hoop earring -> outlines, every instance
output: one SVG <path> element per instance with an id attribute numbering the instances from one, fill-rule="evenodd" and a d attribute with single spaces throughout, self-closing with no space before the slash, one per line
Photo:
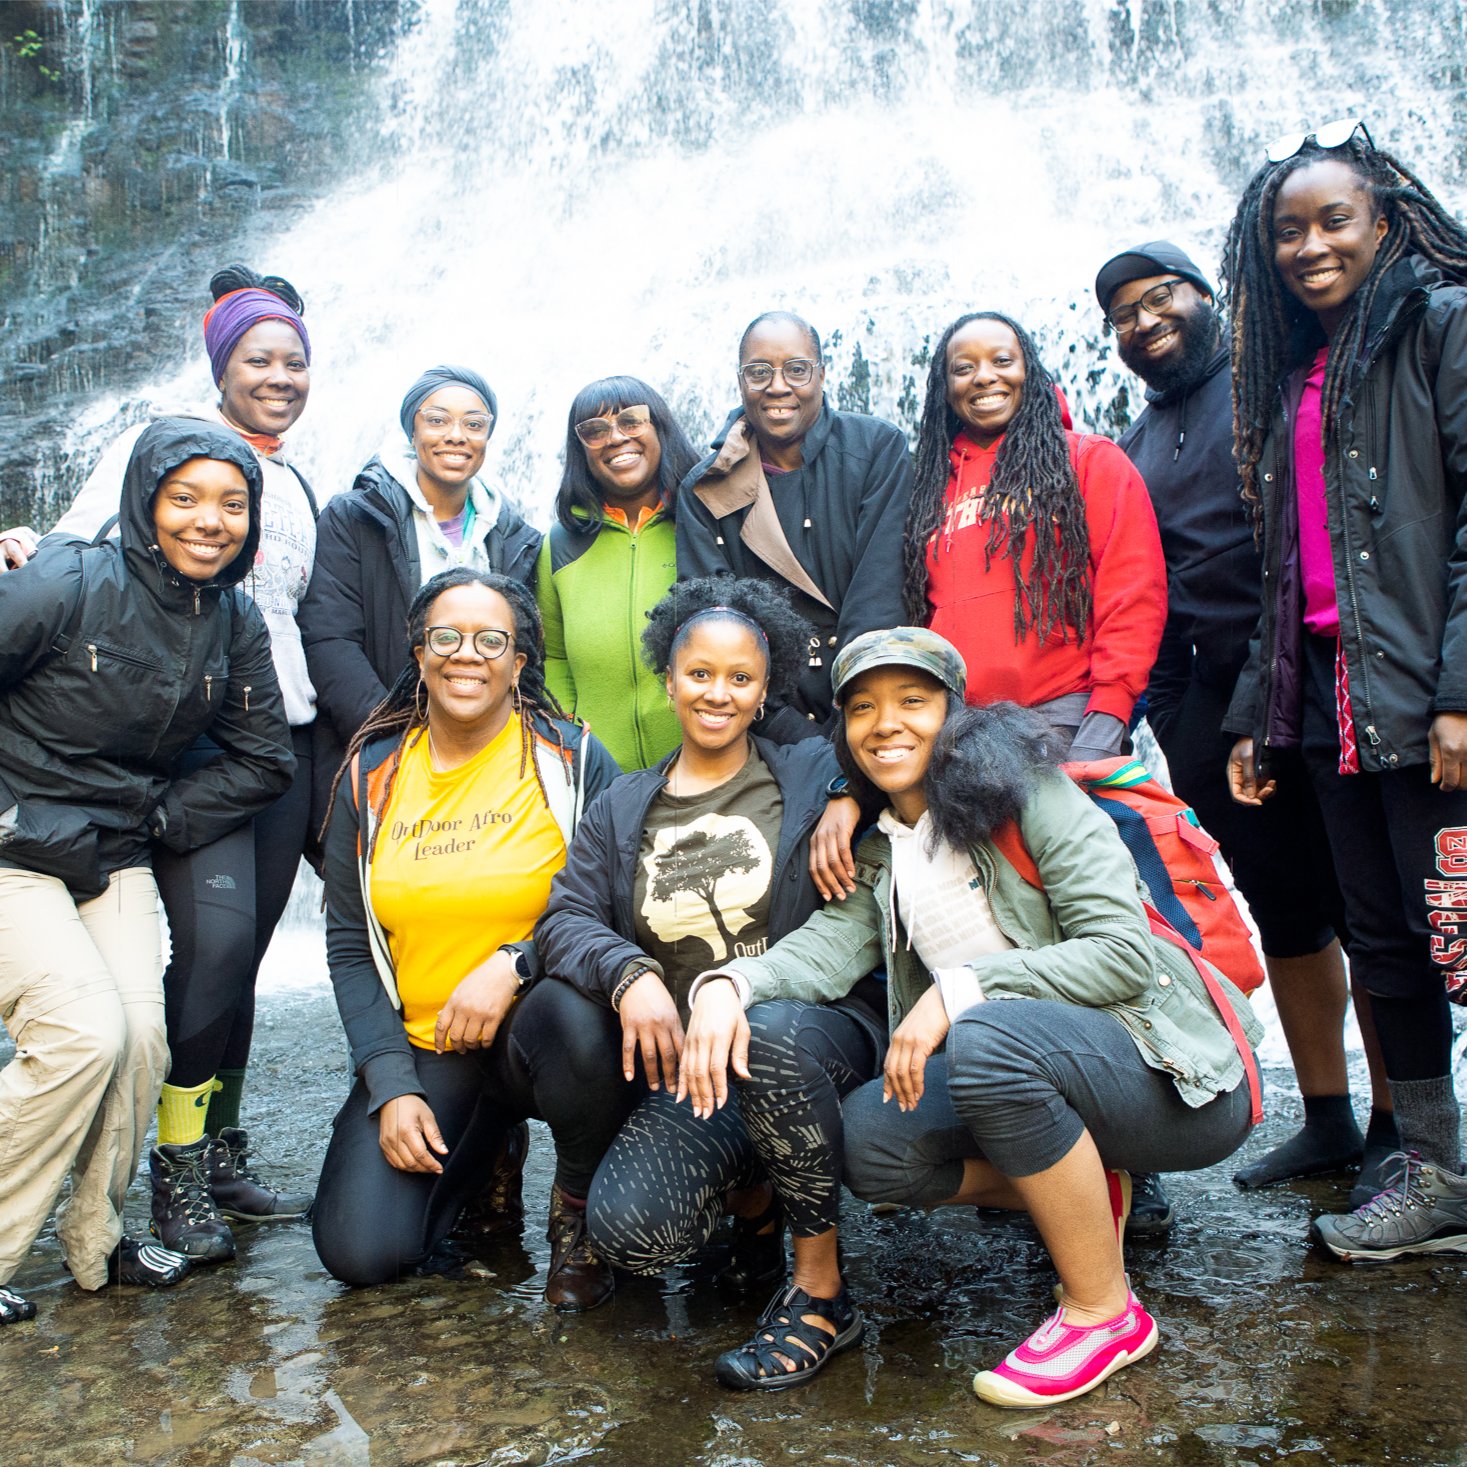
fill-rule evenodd
<path id="1" fill-rule="evenodd" d="M 759 721 L 764 719 L 766 714 L 766 708 L 765 704 L 762 700 L 755 714 L 755 721 Z"/>
<path id="2" fill-rule="evenodd" d="M 414 700 L 414 707 L 415 723 L 427 723 L 428 709 L 426 695 L 426 685 L 424 679 L 420 676 L 415 689 Z"/>

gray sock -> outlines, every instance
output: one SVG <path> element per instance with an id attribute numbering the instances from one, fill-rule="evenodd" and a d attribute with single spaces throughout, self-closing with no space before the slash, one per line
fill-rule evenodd
<path id="1" fill-rule="evenodd" d="M 1451 1075 L 1445 1075 L 1423 1080 L 1389 1082 L 1402 1149 L 1417 1151 L 1426 1160 L 1454 1173 L 1460 1172 L 1460 1113 Z"/>

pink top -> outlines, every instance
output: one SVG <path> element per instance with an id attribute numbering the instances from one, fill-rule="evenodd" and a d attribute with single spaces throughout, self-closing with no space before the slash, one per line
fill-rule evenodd
<path id="1" fill-rule="evenodd" d="M 1310 633 L 1337 637 L 1340 628 L 1335 576 L 1327 514 L 1322 427 L 1322 386 L 1326 369 L 1327 347 L 1321 347 L 1314 359 L 1304 385 L 1296 420 L 1293 448 L 1299 531 L 1300 568 L 1304 594 L 1304 626 Z"/>

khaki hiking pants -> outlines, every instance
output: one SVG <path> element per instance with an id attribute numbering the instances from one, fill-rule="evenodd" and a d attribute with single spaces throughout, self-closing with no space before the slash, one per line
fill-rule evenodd
<path id="1" fill-rule="evenodd" d="M 72 1192 L 57 1212 L 57 1232 L 78 1285 L 95 1291 L 106 1282 L 106 1262 L 123 1235 L 123 1198 L 133 1178 L 168 1066 L 162 985 L 163 966 L 159 901 L 151 871 L 140 867 L 115 872 L 101 896 L 78 904 L 59 880 L 27 871 L 0 868 L 0 1011 L 17 1051 L 0 1073 L 0 1284 L 16 1272 L 70 1176 Z"/>

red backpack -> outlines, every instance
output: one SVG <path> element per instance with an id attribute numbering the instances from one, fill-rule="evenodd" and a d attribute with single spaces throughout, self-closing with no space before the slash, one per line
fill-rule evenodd
<path id="1" fill-rule="evenodd" d="M 1264 974 L 1247 926 L 1228 889 L 1219 881 L 1212 857 L 1219 843 L 1202 829 L 1193 810 L 1159 784 L 1139 761 L 1123 757 L 1089 762 L 1072 762 L 1061 767 L 1114 822 L 1150 895 L 1150 903 L 1177 934 L 1247 995 L 1264 983 Z M 1043 889 L 1038 871 L 1016 824 L 1011 824 L 993 838 L 994 845 L 1030 885 Z"/>

